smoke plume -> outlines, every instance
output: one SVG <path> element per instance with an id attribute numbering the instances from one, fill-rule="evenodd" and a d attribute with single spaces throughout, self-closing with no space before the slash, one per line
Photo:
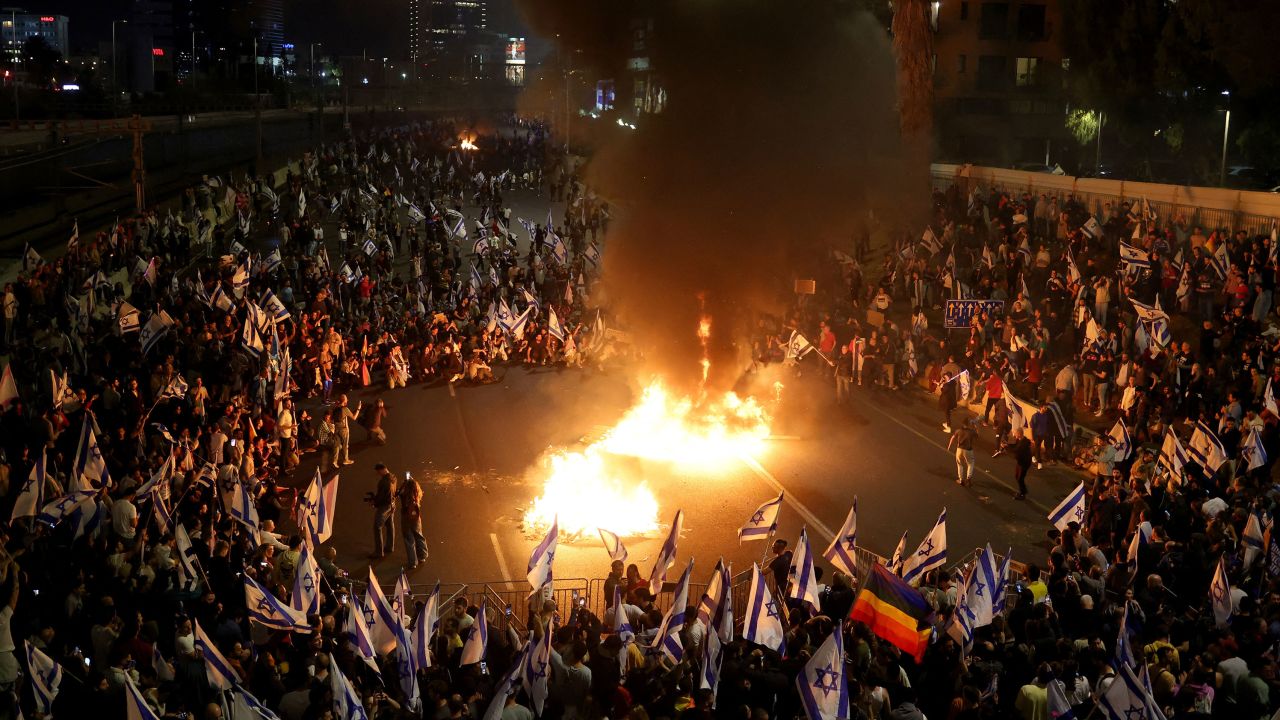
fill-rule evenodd
<path id="1" fill-rule="evenodd" d="M 544 82 L 565 86 L 564 72 L 571 67 L 590 83 L 608 77 L 617 83 L 620 99 L 631 94 L 627 58 L 645 55 L 668 97 L 662 113 L 637 117 L 635 131 L 601 119 L 591 127 L 587 182 L 616 208 L 605 246 L 605 282 L 613 305 L 658 373 L 677 384 L 698 382 L 703 349 L 697 335 L 701 296 L 712 319 L 711 382 L 720 387 L 730 386 L 744 368 L 751 310 L 778 311 L 789 298 L 795 278 L 813 277 L 814 262 L 830 262 L 830 246 L 848 250 L 852 234 L 874 206 L 879 216 L 902 207 L 905 198 L 920 207 L 926 168 L 905 168 L 900 152 L 893 55 L 884 26 L 845 0 L 659 0 L 652 2 L 605 0 L 519 0 L 533 31 L 560 44 Z M 552 87 L 534 83 L 526 93 L 526 108 L 548 100 Z M 573 138 L 583 137 L 592 121 L 574 118 Z M 648 28 L 643 51 L 636 46 L 637 28 Z"/>

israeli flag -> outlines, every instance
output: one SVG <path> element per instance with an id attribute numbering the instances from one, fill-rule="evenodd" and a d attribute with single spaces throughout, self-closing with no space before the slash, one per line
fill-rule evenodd
<path id="1" fill-rule="evenodd" d="M 250 263 L 246 257 L 246 260 L 237 267 L 233 274 L 231 282 L 233 295 L 238 299 L 243 297 L 246 290 L 249 284 L 249 275 Z"/>
<path id="2" fill-rule="evenodd" d="M 1153 711 L 1158 711 L 1158 706 L 1143 688 L 1132 667 L 1126 665 L 1117 669 L 1117 675 L 1108 688 L 1098 699 L 1098 706 L 1106 712 L 1106 720 L 1153 720 Z"/>
<path id="3" fill-rule="evenodd" d="M 158 715 L 154 712 L 126 672 L 124 676 L 126 693 L 126 720 L 160 720 Z"/>
<path id="4" fill-rule="evenodd" d="M 1129 603 L 1125 601 L 1118 629 L 1114 656 L 1109 664 L 1118 671 L 1122 667 L 1132 668 L 1136 667 L 1137 663 L 1133 650 L 1131 640 L 1132 632 L 1129 628 Z"/>
<path id="5" fill-rule="evenodd" d="M 356 600 L 356 596 L 352 593 L 348 606 L 347 616 L 343 631 L 351 644 L 356 655 L 360 657 L 374 672 L 380 675 L 381 671 L 377 661 L 377 653 L 366 621 L 367 617 L 361 603 Z"/>
<path id="6" fill-rule="evenodd" d="M 1129 545 L 1126 558 L 1132 573 L 1136 573 L 1138 566 L 1140 548 L 1150 542 L 1153 534 L 1153 528 L 1150 522 L 1144 521 L 1138 525 Z"/>
<path id="7" fill-rule="evenodd" d="M 95 498 L 99 491 L 94 489 L 87 490 L 75 490 L 45 505 L 37 515 L 37 520 L 45 523 L 52 527 L 56 527 L 65 519 L 77 511 L 85 511 L 95 505 Z"/>
<path id="8" fill-rule="evenodd" d="M 251 496 L 247 486 L 241 481 L 237 480 L 233 491 L 229 513 L 232 517 L 246 527 L 255 545 L 260 543 L 260 523 L 255 501 Z"/>
<path id="9" fill-rule="evenodd" d="M 304 494 L 300 497 L 296 520 L 299 527 L 305 529 L 313 545 L 318 547 L 329 539 L 333 531 L 334 511 L 336 507 L 339 476 L 335 475 L 328 483 L 323 484 L 318 467 L 316 473 Z"/>
<path id="10" fill-rule="evenodd" d="M 1225 241 L 1218 243 L 1211 258 L 1211 264 L 1220 277 L 1225 280 L 1228 271 L 1230 267 L 1230 259 L 1226 247 Z"/>
<path id="11" fill-rule="evenodd" d="M 151 316 L 140 332 L 139 339 L 143 355 L 147 355 L 157 342 L 174 326 L 174 322 L 164 310 L 161 310 Z"/>
<path id="12" fill-rule="evenodd" d="M 1067 264 L 1068 280 L 1073 283 L 1078 283 L 1081 279 L 1081 274 L 1069 248 L 1066 256 Z"/>
<path id="13" fill-rule="evenodd" d="M 837 627 L 804 666 L 796 681 L 797 686 L 808 720 L 836 720 L 850 717 L 850 704 L 845 665 L 842 628 Z"/>
<path id="14" fill-rule="evenodd" d="M 1243 557 L 1242 562 L 1243 570 L 1247 572 L 1264 550 L 1265 537 L 1262 525 L 1256 512 L 1250 512 L 1242 538 Z"/>
<path id="15" fill-rule="evenodd" d="M 268 288 L 261 295 L 262 308 L 267 317 L 279 322 L 289 319 L 291 314 L 283 302 Z"/>
<path id="16" fill-rule="evenodd" d="M 1264 408 L 1274 416 L 1280 416 L 1280 405 L 1278 405 L 1272 386 L 1272 379 L 1269 378 L 1264 393 Z"/>
<path id="17" fill-rule="evenodd" d="M 687 622 L 688 588 L 694 560 L 691 558 L 676 584 L 671 603 L 655 636 L 652 647 L 659 650 L 674 663 L 679 663 L 683 657 L 684 649 L 680 635 Z"/>
<path id="18" fill-rule="evenodd" d="M 740 543 L 745 540 L 764 540 L 771 536 L 776 529 L 779 512 L 785 495 L 781 493 L 777 497 L 764 503 L 755 510 L 747 522 L 739 529 L 738 534 Z"/>
<path id="19" fill-rule="evenodd" d="M 814 349 L 807 339 L 797 331 L 793 330 L 785 350 L 786 359 L 794 361 L 804 357 L 807 354 Z"/>
<path id="20" fill-rule="evenodd" d="M 247 316 L 244 323 L 242 334 L 242 346 L 249 354 L 256 358 L 260 358 L 266 347 L 265 342 L 257 326 L 252 322 L 252 318 Z"/>
<path id="21" fill-rule="evenodd" d="M 412 649 L 405 628 L 397 623 L 393 629 L 395 637 L 395 644 L 392 652 L 400 687 L 405 699 L 404 705 L 416 714 L 420 714 L 420 697 L 415 669 L 413 664 Z"/>
<path id="22" fill-rule="evenodd" d="M 228 690 L 241 682 L 241 678 L 203 630 L 198 621 L 193 620 L 194 632 L 194 646 L 202 655 L 205 662 L 207 679 L 212 686 L 221 690 Z"/>
<path id="23" fill-rule="evenodd" d="M 589 243 L 586 248 L 583 255 L 588 262 L 590 262 L 593 267 L 599 267 L 601 260 L 600 252 L 594 243 Z"/>
<path id="24" fill-rule="evenodd" d="M 44 502 L 45 469 L 46 459 L 45 448 L 42 446 L 29 475 L 28 479 L 24 484 L 16 500 L 11 517 L 11 523 L 20 518 L 36 516 Z"/>
<path id="25" fill-rule="evenodd" d="M 1225 568 L 1225 557 L 1220 557 L 1210 586 L 1209 591 L 1215 621 L 1218 626 L 1225 626 L 1232 615 L 1231 589 L 1229 585 Z"/>
<path id="26" fill-rule="evenodd" d="M 209 297 L 208 303 L 210 307 L 216 308 L 228 313 L 233 307 L 233 300 L 225 291 L 220 281 L 215 286 Z"/>
<path id="27" fill-rule="evenodd" d="M 467 235 L 467 230 L 465 224 L 465 218 L 459 215 L 457 221 L 450 230 L 450 234 L 454 237 L 460 239 L 465 239 Z"/>
<path id="28" fill-rule="evenodd" d="M 1248 460 L 1248 470 L 1251 471 L 1260 468 L 1267 464 L 1268 460 L 1266 452 L 1262 442 L 1260 430 L 1257 428 L 1252 428 L 1246 436 L 1244 441 L 1241 445 L 1241 454 Z"/>
<path id="29" fill-rule="evenodd" d="M 947 551 L 946 528 L 946 509 L 944 508 L 930 533 L 923 540 L 914 554 L 904 560 L 902 574 L 903 579 L 914 586 L 919 584 L 925 574 L 931 570 L 943 566 L 946 561 Z"/>
<path id="30" fill-rule="evenodd" d="M 529 307 L 518 317 L 513 321 L 509 331 L 511 336 L 518 339 L 523 338 L 524 333 L 528 324 L 532 318 L 533 308 Z"/>
<path id="31" fill-rule="evenodd" d="M 160 398 L 183 399 L 189 390 L 188 384 L 180 375 L 176 374 L 165 387 L 160 394 Z"/>
<path id="32" fill-rule="evenodd" d="M 656 597 L 660 594 L 665 583 L 668 570 L 674 565 L 679 537 L 682 530 L 683 518 L 683 510 L 678 510 L 673 520 L 669 533 L 660 549 L 650 574 L 649 581 L 649 588 L 650 594 Z"/>
<path id="33" fill-rule="evenodd" d="M 140 315 L 139 311 L 127 302 L 122 302 L 118 308 L 116 314 L 117 323 L 121 335 L 140 331 L 141 326 Z"/>
<path id="34" fill-rule="evenodd" d="M 440 587 L 438 581 L 431 594 L 425 602 L 416 619 L 411 639 L 413 646 L 413 659 L 415 667 L 421 669 L 431 667 L 431 656 L 430 645 L 439 623 L 439 601 Z"/>
<path id="35" fill-rule="evenodd" d="M 995 585 L 992 586 L 992 602 L 993 614 L 1000 614 L 1004 612 L 1006 605 L 1006 597 L 1010 574 L 1010 567 L 1012 551 L 1011 546 L 1007 551 L 1002 562 L 1001 562 Z"/>
<path id="36" fill-rule="evenodd" d="M 298 558 L 290 604 L 294 610 L 305 615 L 311 615 L 318 614 L 320 610 L 320 587 L 321 575 L 313 554 L 310 544 L 304 541 Z"/>
<path id="37" fill-rule="evenodd" d="M 1167 429 L 1162 444 L 1158 462 L 1169 473 L 1179 478 L 1183 475 L 1185 464 L 1190 461 L 1191 456 L 1171 429 Z"/>
<path id="38" fill-rule="evenodd" d="M 489 240 L 485 237 L 481 237 L 474 242 L 473 247 L 473 253 L 476 255 L 483 255 L 488 253 L 491 249 Z"/>
<path id="39" fill-rule="evenodd" d="M 1103 233 L 1101 226 L 1094 217 L 1090 216 L 1081 227 L 1081 230 L 1095 239 L 1099 239 L 1102 237 Z"/>
<path id="40" fill-rule="evenodd" d="M 893 553 L 890 557 L 888 562 L 887 569 L 901 577 L 903 563 L 905 558 L 906 548 L 906 540 L 908 531 L 904 531 Z"/>
<path id="41" fill-rule="evenodd" d="M 264 266 L 267 273 L 273 272 L 282 265 L 282 257 L 279 248 L 273 248 L 264 261 Z"/>
<path id="42" fill-rule="evenodd" d="M 733 638 L 732 592 L 732 580 L 730 571 L 721 558 L 717 563 L 707 587 L 699 603 L 698 617 L 706 626 L 709 635 L 719 635 L 721 640 L 726 643 L 731 642 Z"/>
<path id="43" fill-rule="evenodd" d="M 28 670 L 31 678 L 33 695 L 36 710 L 39 714 L 47 716 L 51 714 L 52 705 L 58 693 L 63 673 L 61 666 L 38 648 L 34 646 L 28 641 L 24 640 Z"/>
<path id="44" fill-rule="evenodd" d="M 1111 443 L 1115 449 L 1115 459 L 1117 463 L 1128 458 L 1132 453 L 1132 444 L 1130 436 L 1126 426 L 1122 418 L 1118 418 L 1115 424 L 1108 433 Z"/>
<path id="45" fill-rule="evenodd" d="M 824 558 L 839 570 L 853 577 L 857 577 L 856 544 L 857 510 L 857 497 L 855 496 L 853 504 L 841 529 L 833 538 L 830 544 L 823 554 Z"/>
<path id="46" fill-rule="evenodd" d="M 940 251 L 942 247 L 941 243 L 938 239 L 932 228 L 927 226 L 922 234 L 921 240 L 921 244 L 928 250 L 930 255 L 934 255 Z"/>
<path id="47" fill-rule="evenodd" d="M 170 496 L 170 489 L 167 481 L 171 477 L 174 467 L 174 459 L 171 454 L 166 460 L 136 492 L 138 498 L 153 494 L 166 498 Z"/>
<path id="48" fill-rule="evenodd" d="M 340 670 L 336 661 L 336 654 L 331 654 L 329 671 L 330 689 L 333 701 L 334 716 L 340 720 L 369 720 L 364 708 L 362 699 L 346 677 Z"/>
<path id="49" fill-rule="evenodd" d="M 1082 528 L 1085 524 L 1087 492 L 1082 481 L 1047 517 L 1059 531 L 1065 531 L 1071 522 L 1077 522 Z"/>
<path id="50" fill-rule="evenodd" d="M 278 716 L 268 708 L 242 686 L 236 683 L 231 689 L 229 697 L 230 701 L 230 717 L 238 719 L 245 718 L 252 720 L 281 720 Z"/>
<path id="51" fill-rule="evenodd" d="M 481 720 L 502 720 L 507 700 L 516 693 L 515 684 L 524 676 L 527 656 L 532 652 L 532 644 L 527 643 L 516 655 L 509 670 L 502 677 L 493 690 L 493 696 Z M 454 169 L 450 168 L 451 175 Z"/>
<path id="52" fill-rule="evenodd" d="M 541 312 L 541 306 L 540 301 L 525 288 L 521 288 L 523 298 L 529 308 L 533 308 L 537 312 Z"/>
<path id="53" fill-rule="evenodd" d="M 817 614 L 821 611 L 818 593 L 818 586 L 814 570 L 812 553 L 807 533 L 807 528 L 802 528 L 789 572 L 790 580 L 788 597 L 798 601 L 808 606 L 813 614 Z"/>
<path id="54" fill-rule="evenodd" d="M 193 549 L 190 537 L 182 524 L 178 523 L 174 525 L 174 534 L 177 553 L 177 558 L 179 563 L 177 568 L 180 582 L 183 588 L 187 590 L 194 590 L 198 584 L 198 566 L 199 560 Z"/>
<path id="55" fill-rule="evenodd" d="M 723 659 L 723 650 L 724 644 L 715 632 L 708 632 L 705 637 L 703 645 L 703 654 L 701 660 L 700 680 L 699 684 L 700 688 L 711 690 L 713 708 L 717 696 Z"/>
<path id="56" fill-rule="evenodd" d="M 618 535 L 608 530 L 601 528 L 597 528 L 605 548 L 609 554 L 612 561 L 616 561 L 625 562 L 628 556 L 627 550 L 621 541 Z"/>
<path id="57" fill-rule="evenodd" d="M 988 544 L 974 566 L 965 594 L 965 603 L 969 620 L 973 629 L 988 625 L 993 621 L 995 614 L 994 602 L 996 597 L 995 589 L 1002 584 L 999 565 L 990 545 Z"/>
<path id="58" fill-rule="evenodd" d="M 246 575 L 244 579 L 244 587 L 246 607 L 250 619 L 267 628 L 302 633 L 309 633 L 313 630 L 307 622 L 306 614 L 289 606 L 278 599 L 265 587 Z"/>
<path id="59" fill-rule="evenodd" d="M 382 655 L 390 653 L 397 643 L 396 628 L 401 627 L 400 621 L 383 592 L 376 576 L 370 566 L 364 601 L 365 618 L 375 650 Z"/>
<path id="60" fill-rule="evenodd" d="M 1216 472 L 1229 458 L 1225 448 L 1219 439 L 1203 422 L 1199 420 L 1196 424 L 1189 443 L 1189 451 L 1194 458 L 1212 474 Z"/>
<path id="61" fill-rule="evenodd" d="M 534 548 L 528 563 L 527 578 L 532 588 L 532 594 L 553 583 L 553 564 L 558 542 L 558 518 L 554 518 L 550 528 L 540 543 Z"/>
<path id="62" fill-rule="evenodd" d="M 634 642 L 635 638 L 634 630 L 625 611 L 625 604 L 622 597 L 621 583 L 614 586 L 613 602 L 609 609 L 608 617 L 609 629 L 612 634 L 618 635 L 624 645 Z"/>
<path id="63" fill-rule="evenodd" d="M 765 647 L 771 648 L 780 653 L 785 652 L 785 633 L 782 610 L 773 598 L 757 565 L 752 563 L 752 577 L 745 612 L 742 634 L 743 639 Z"/>
<path id="64" fill-rule="evenodd" d="M 487 599 L 482 599 L 477 615 L 471 627 L 463 647 L 460 662 L 461 667 L 481 662 L 485 658 L 488 638 L 487 605 Z"/>
<path id="65" fill-rule="evenodd" d="M 557 235 L 553 233 L 549 233 L 550 243 L 549 247 L 553 258 L 558 265 L 567 265 L 567 248 L 563 240 Z"/>
<path id="66" fill-rule="evenodd" d="M 529 651 L 523 655 L 523 667 L 521 673 L 522 683 L 525 691 L 532 701 L 534 711 L 541 718 L 549 692 L 548 684 L 551 655 L 551 628 L 546 628 L 544 632 L 532 642 Z"/>
<path id="67" fill-rule="evenodd" d="M 565 341 L 566 333 L 557 316 L 553 308 L 548 308 L 548 333 L 562 343 Z"/>

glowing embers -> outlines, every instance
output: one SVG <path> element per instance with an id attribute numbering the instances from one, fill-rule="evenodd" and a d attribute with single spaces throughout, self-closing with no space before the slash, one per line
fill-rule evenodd
<path id="1" fill-rule="evenodd" d="M 544 490 L 523 517 L 526 531 L 536 531 L 546 528 L 558 516 L 561 532 L 570 535 L 585 533 L 594 535 L 597 528 L 605 528 L 622 536 L 632 536 L 655 532 L 658 527 L 658 502 L 644 480 L 644 461 L 670 464 L 681 472 L 716 473 L 744 456 L 758 456 L 770 432 L 770 417 L 753 398 L 744 399 L 731 392 L 698 401 L 673 397 L 662 384 L 655 382 L 646 387 L 639 402 L 598 440 L 580 451 L 555 451 L 543 458 Z"/>

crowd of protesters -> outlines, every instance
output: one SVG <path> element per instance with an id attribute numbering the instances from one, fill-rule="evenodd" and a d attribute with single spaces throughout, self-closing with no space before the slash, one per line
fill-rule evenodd
<path id="1" fill-rule="evenodd" d="M 326 473 L 351 462 L 352 423 L 384 443 L 385 405 L 351 405 L 346 393 L 370 384 L 484 383 L 505 365 L 599 363 L 616 349 L 589 295 L 610 208 L 586 189 L 536 125 L 480 136 L 442 122 L 368 133 L 315 149 L 281 178 L 209 179 L 188 191 L 176 211 L 150 212 L 89 238 L 75 235 L 64 255 L 44 261 L 32 250 L 4 294 L 6 377 L 0 388 L 0 495 L 13 522 L 0 531 L 0 689 L 11 692 L 8 717 L 124 717 L 133 690 L 156 716 L 180 718 L 532 718 L 537 672 L 510 681 L 535 644 L 550 639 L 544 717 L 792 717 L 807 713 L 794 681 L 823 639 L 842 626 L 850 719 L 1048 718 L 1055 693 L 1085 718 L 1128 662 L 1142 667 L 1154 702 L 1168 718 L 1268 718 L 1280 703 L 1274 649 L 1280 638 L 1280 546 L 1271 542 L 1271 461 L 1241 449 L 1252 436 L 1274 458 L 1277 417 L 1268 392 L 1280 335 L 1270 331 L 1276 262 L 1270 237 L 1201 229 L 1121 204 L 1095 213 L 1078 201 L 954 187 L 936 194 L 925 239 L 900 238 L 875 273 L 865 233 L 826 265 L 835 294 L 803 306 L 754 341 L 759 362 L 803 360 L 834 375 L 839 401 L 914 385 L 939 394 L 962 486 L 971 481 L 981 423 L 994 426 L 992 449 L 1017 456 L 1022 497 L 1039 495 L 1032 465 L 1075 461 L 1085 472 L 1088 501 L 1082 518 L 1053 533 L 1047 558 L 1020 558 L 1009 607 L 962 645 L 950 630 L 967 585 L 963 566 L 930 571 L 919 586 L 937 632 L 919 663 L 847 616 L 859 591 L 855 577 L 827 569 L 818 610 L 789 599 L 783 651 L 738 640 L 724 644 L 716 688 L 703 688 L 709 620 L 690 596 L 677 660 L 654 649 L 671 614 L 635 565 L 613 564 L 605 595 L 616 587 L 635 643 L 616 631 L 617 606 L 598 618 L 586 606 L 537 606 L 523 626 L 457 599 L 439 610 L 438 631 L 425 633 L 431 661 L 394 651 L 367 659 L 358 631 L 370 597 L 296 519 L 303 456 L 313 452 Z M 320 570 L 318 610 L 291 632 L 254 621 L 264 610 L 246 603 L 246 578 L 288 602 L 308 554 Z M 519 191 L 565 203 L 559 224 L 514 217 L 505 196 Z M 375 508 L 411 511 L 422 490 L 381 470 Z M 945 330 L 938 311 L 948 298 L 1005 301 L 975 313 L 967 328 Z M 764 572 L 776 597 L 788 596 L 795 555 L 779 543 Z M 1218 622 L 1207 590 L 1220 562 L 1231 584 L 1231 617 Z M 1213 433 L 1226 457 L 1173 452 L 1196 426 Z M 1127 446 L 1111 433 L 1081 448 L 1074 427 L 1091 417 L 1103 432 L 1122 418 Z M 216 687 L 211 647 L 255 704 Z M 413 634 L 430 600 L 395 593 Z M 482 662 L 472 655 L 479 624 L 488 628 Z M 49 668 L 36 666 L 45 655 L 60 668 L 53 698 Z M 828 363 L 806 358 L 797 330 Z M 986 395 L 972 419 L 952 417 Z"/>

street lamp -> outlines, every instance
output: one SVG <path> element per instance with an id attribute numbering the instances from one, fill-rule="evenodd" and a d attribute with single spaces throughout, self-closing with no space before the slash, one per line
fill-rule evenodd
<path id="1" fill-rule="evenodd" d="M 1228 143 L 1231 111 L 1229 105 L 1230 91 L 1223 91 L 1222 95 L 1227 98 L 1228 105 L 1225 109 L 1224 129 L 1223 134 L 1219 184 L 1220 187 L 1225 187 L 1226 162 L 1227 158 Z"/>

